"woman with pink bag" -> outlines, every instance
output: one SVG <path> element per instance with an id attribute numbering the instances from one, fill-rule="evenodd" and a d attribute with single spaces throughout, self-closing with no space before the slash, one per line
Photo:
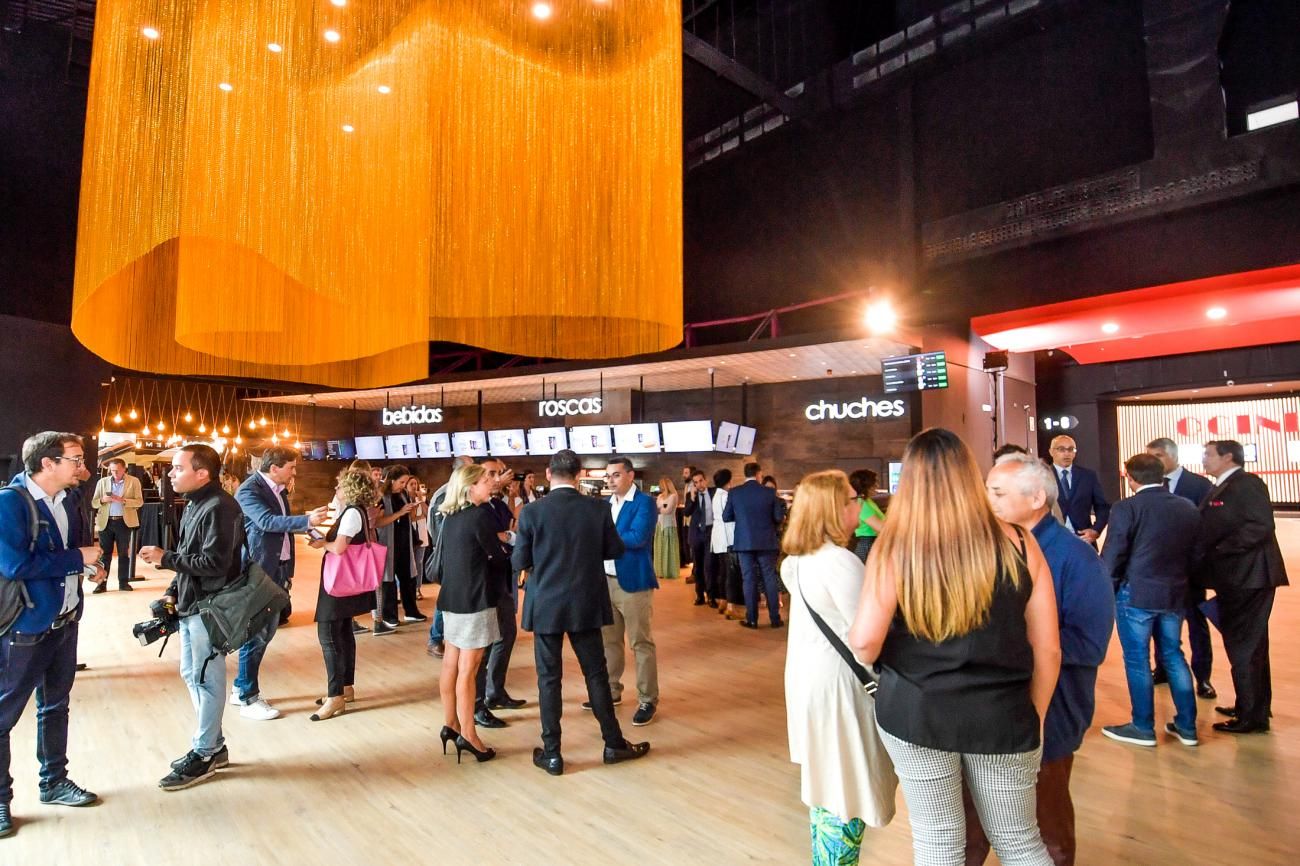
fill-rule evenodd
<path id="1" fill-rule="evenodd" d="M 385 550 L 374 542 L 374 530 L 368 524 L 367 509 L 377 503 L 377 493 L 368 472 L 348 468 L 340 474 L 337 485 L 337 500 L 342 510 L 326 537 L 311 540 L 311 547 L 325 550 L 315 618 L 328 679 L 327 696 L 317 701 L 320 709 L 309 718 L 314 721 L 328 719 L 343 712 L 346 705 L 354 700 L 356 645 L 351 619 L 373 608 L 375 590 L 382 573 Z"/>

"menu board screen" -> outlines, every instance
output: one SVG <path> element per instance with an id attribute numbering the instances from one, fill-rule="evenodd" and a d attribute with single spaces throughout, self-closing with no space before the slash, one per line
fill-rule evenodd
<path id="1" fill-rule="evenodd" d="M 569 429 L 569 447 L 578 454 L 587 455 L 610 454 L 613 450 L 611 430 L 610 425 L 596 425 L 592 426 L 577 426 Z"/>
<path id="2" fill-rule="evenodd" d="M 535 456 L 541 456 L 554 455 L 557 451 L 568 448 L 568 431 L 563 427 L 551 427 L 549 428 L 534 428 L 527 431 L 528 453 Z"/>
<path id="3" fill-rule="evenodd" d="M 356 457 L 365 460 L 384 460 L 386 452 L 383 436 L 365 436 L 356 438 Z"/>
<path id="4" fill-rule="evenodd" d="M 713 450 L 713 434 L 711 421 L 701 420 L 699 421 L 667 422 L 662 423 L 664 451 L 669 452 L 708 452 Z"/>
<path id="5" fill-rule="evenodd" d="M 488 455 L 488 441 L 485 433 L 481 431 L 452 432 L 452 450 L 453 456 L 461 456 L 482 457 Z"/>
<path id="6" fill-rule="evenodd" d="M 415 435 L 405 434 L 400 435 L 391 435 L 386 437 L 386 457 L 390 460 L 403 460 L 415 458 L 418 454 Z"/>
<path id="7" fill-rule="evenodd" d="M 488 445 L 490 455 L 500 457 L 524 456 L 527 452 L 524 430 L 520 429 L 512 429 L 508 430 L 494 430 L 488 431 Z"/>
<path id="8" fill-rule="evenodd" d="M 659 425 L 654 423 L 644 423 L 640 424 L 613 425 L 615 453 L 626 454 L 657 453 L 663 449 L 660 437 Z"/>
<path id="9" fill-rule="evenodd" d="M 739 434 L 739 426 L 731 422 L 720 422 L 715 448 L 716 451 L 726 453 L 735 453 L 736 442 Z"/>
<path id="10" fill-rule="evenodd" d="M 446 458 L 451 456 L 451 446 L 450 435 L 446 433 L 427 433 L 417 435 L 417 448 L 418 456 L 425 459 L 438 458 Z"/>
<path id="11" fill-rule="evenodd" d="M 756 435 L 756 429 L 752 427 L 742 426 L 738 430 L 737 438 L 733 453 L 740 455 L 751 455 L 754 450 Z"/>

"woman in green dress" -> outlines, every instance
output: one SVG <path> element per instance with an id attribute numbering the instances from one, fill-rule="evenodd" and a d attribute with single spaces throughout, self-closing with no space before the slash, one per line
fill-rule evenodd
<path id="1" fill-rule="evenodd" d="M 878 480 L 878 474 L 869 469 L 859 469 L 849 476 L 850 484 L 854 491 L 860 506 L 858 526 L 854 533 L 854 552 L 862 562 L 866 562 L 869 552 L 883 526 L 885 514 L 871 498 L 875 491 Z"/>
<path id="2" fill-rule="evenodd" d="M 677 579 L 680 575 L 680 561 L 681 557 L 676 522 L 676 513 L 679 499 L 676 488 L 671 479 L 665 476 L 659 480 L 659 492 L 656 500 L 658 516 L 654 542 L 654 565 L 656 576 L 661 579 Z"/>

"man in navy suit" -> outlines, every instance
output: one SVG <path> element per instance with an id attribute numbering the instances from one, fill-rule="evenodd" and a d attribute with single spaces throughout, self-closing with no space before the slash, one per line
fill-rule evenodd
<path id="1" fill-rule="evenodd" d="M 713 520 L 712 501 L 714 492 L 709 489 L 705 474 L 696 468 L 686 486 L 684 517 L 687 521 L 695 590 L 695 606 L 706 605 L 706 592 L 712 584 L 710 546 Z"/>
<path id="2" fill-rule="evenodd" d="M 635 657 L 638 707 L 633 717 L 633 725 L 640 726 L 649 725 L 655 717 L 659 698 L 656 648 L 651 631 L 653 612 L 653 593 L 659 586 L 653 567 L 653 548 L 657 517 L 656 499 L 636 489 L 634 482 L 635 474 L 631 461 L 624 457 L 617 457 L 608 462 L 606 480 L 614 495 L 609 500 L 616 529 L 625 549 L 623 556 L 605 561 L 604 565 L 613 611 L 613 622 L 601 629 L 613 703 L 621 703 L 623 690 L 622 677 L 625 665 L 625 635 Z"/>
<path id="3" fill-rule="evenodd" d="M 1191 650 L 1191 669 L 1196 682 L 1197 696 L 1207 699 L 1215 699 L 1217 693 L 1210 681 L 1212 669 L 1213 653 L 1208 623 L 1212 621 L 1218 626 L 1217 603 L 1210 603 L 1210 621 L 1201 606 L 1207 601 L 1205 588 L 1193 584 L 1189 589 L 1186 616 L 1189 643 Z M 1187 471 L 1180 465 L 1176 443 L 1171 439 L 1161 437 L 1147 444 L 1146 452 L 1161 461 L 1167 490 L 1198 507 L 1213 485 L 1203 476 Z M 1158 653 L 1153 673 L 1155 684 L 1167 683 L 1167 677 L 1160 666 Z"/>
<path id="4" fill-rule="evenodd" d="M 1066 527 L 1094 546 L 1107 523 L 1111 505 L 1103 495 L 1098 477 L 1094 471 L 1075 464 L 1077 449 L 1075 441 L 1069 436 L 1061 435 L 1051 440 L 1050 451 L 1058 486 L 1058 499 Z"/>
<path id="5" fill-rule="evenodd" d="M 1198 744 L 1196 725 L 1197 708 L 1191 673 L 1181 651 L 1180 643 L 1188 585 L 1195 560 L 1200 518 L 1196 508 L 1164 487 L 1164 469 L 1158 458 L 1142 452 L 1124 463 L 1128 484 L 1134 495 L 1115 504 L 1102 557 L 1117 592 L 1116 601 L 1118 634 L 1124 658 L 1132 711 L 1130 723 L 1103 727 L 1103 734 L 1111 739 L 1147 747 L 1156 746 L 1153 687 L 1149 663 L 1152 635 L 1168 679 L 1176 711 L 1175 720 L 1167 724 L 1164 731 L 1190 747 Z"/>
<path id="6" fill-rule="evenodd" d="M 277 446 L 266 449 L 262 454 L 259 472 L 250 474 L 240 485 L 234 496 L 244 516 L 246 539 L 242 552 L 243 566 L 256 561 L 278 586 L 288 589 L 294 573 L 295 553 L 291 534 L 305 532 L 327 520 L 327 506 L 322 506 L 307 514 L 292 516 L 285 487 L 295 478 L 299 453 L 291 448 Z M 233 682 L 230 703 L 240 707 L 241 717 L 257 720 L 277 719 L 281 713 L 260 696 L 259 671 L 267 646 L 277 630 L 277 623 L 273 621 L 265 633 L 251 638 L 240 648 L 237 678 Z"/>
<path id="7" fill-rule="evenodd" d="M 730 491 L 724 510 L 723 521 L 735 523 L 735 538 L 733 548 L 738 557 L 742 573 L 746 606 L 746 619 L 741 622 L 742 627 L 757 628 L 758 606 L 758 582 L 761 576 L 767 601 L 770 623 L 773 628 L 782 628 L 777 590 L 776 558 L 780 543 L 778 533 L 785 511 L 784 502 L 777 497 L 775 490 L 759 483 L 761 467 L 756 461 L 744 464 L 743 470 L 746 481 Z"/>

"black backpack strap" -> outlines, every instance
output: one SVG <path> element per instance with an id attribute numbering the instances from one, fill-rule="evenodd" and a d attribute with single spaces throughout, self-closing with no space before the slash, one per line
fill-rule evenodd
<path id="1" fill-rule="evenodd" d="M 807 601 L 802 589 L 802 583 L 797 573 L 799 565 L 796 561 L 796 582 L 801 599 L 813 620 L 830 644 L 843 659 L 860 683 L 867 694 L 872 695 L 876 693 L 878 685 L 875 679 L 867 668 L 854 656 L 852 652 L 811 605 Z"/>

